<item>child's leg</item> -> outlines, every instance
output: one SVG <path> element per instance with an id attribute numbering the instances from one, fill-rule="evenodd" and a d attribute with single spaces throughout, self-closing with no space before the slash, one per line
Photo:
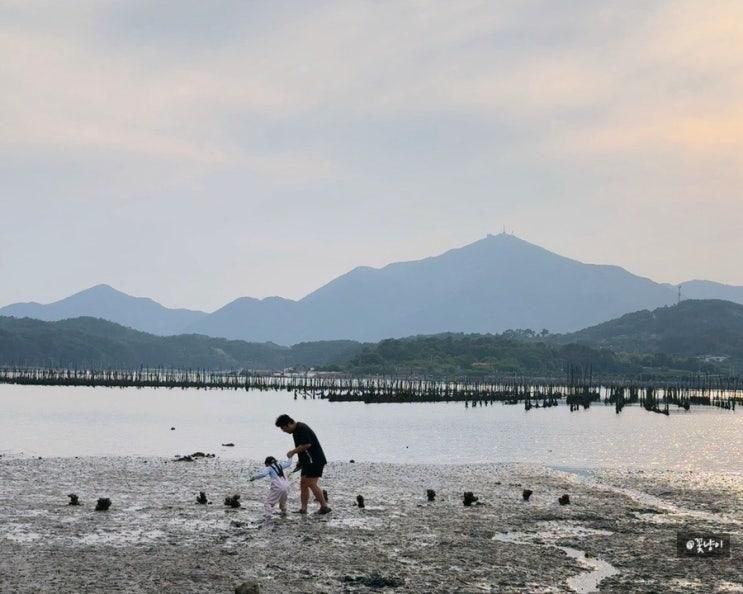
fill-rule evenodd
<path id="1" fill-rule="evenodd" d="M 287 496 L 288 494 L 286 489 L 282 491 L 282 492 L 279 499 L 279 507 L 281 511 L 282 512 L 286 512 L 287 504 Z"/>
<path id="2" fill-rule="evenodd" d="M 264 510 L 268 513 L 272 513 L 274 507 L 276 503 L 280 501 L 282 491 L 272 485 L 269 491 L 269 493 L 264 503 Z"/>

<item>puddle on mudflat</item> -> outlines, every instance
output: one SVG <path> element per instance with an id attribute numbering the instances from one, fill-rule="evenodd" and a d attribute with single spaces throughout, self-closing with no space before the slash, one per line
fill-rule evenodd
<path id="1" fill-rule="evenodd" d="M 72 524 L 80 521 L 80 517 L 78 516 L 70 516 L 62 518 L 61 518 L 57 521 L 61 524 Z"/>
<path id="2" fill-rule="evenodd" d="M 599 491 L 610 492 L 622 495 L 638 503 L 646 508 L 650 508 L 685 519 L 695 519 L 713 523 L 725 523 L 739 525 L 743 524 L 743 520 L 736 516 L 724 513 L 714 513 L 702 510 L 683 507 L 663 498 L 638 489 L 622 487 L 605 483 L 589 474 L 585 474 L 553 468 L 554 472 L 564 473 L 593 491 Z M 657 523 L 668 523 L 661 520 L 656 520 Z"/>
<path id="3" fill-rule="evenodd" d="M 0 534 L 0 538 L 4 538 L 11 541 L 21 543 L 30 543 L 42 539 L 42 534 L 33 531 L 27 530 L 25 526 L 21 524 L 7 524 L 5 527 L 5 532 Z"/>
<path id="4" fill-rule="evenodd" d="M 492 538 L 497 541 L 504 542 L 530 544 L 544 544 L 536 541 L 546 541 L 550 542 L 565 538 L 572 537 L 609 536 L 613 534 L 611 531 L 591 528 L 572 521 L 542 521 L 534 524 L 539 528 L 535 531 L 529 532 L 514 531 L 510 532 L 496 533 Z"/>
<path id="5" fill-rule="evenodd" d="M 612 532 L 604 530 L 589 528 L 573 522 L 539 522 L 540 529 L 534 532 L 519 532 L 497 533 L 491 539 L 500 542 L 533 546 L 556 547 L 563 551 L 570 557 L 575 559 L 589 571 L 567 578 L 568 586 L 580 594 L 584 594 L 596 591 L 600 582 L 606 578 L 619 573 L 617 569 L 609 563 L 599 558 L 591 557 L 586 557 L 585 551 L 569 547 L 553 544 L 558 540 L 569 537 L 611 536 Z"/>
<path id="6" fill-rule="evenodd" d="M 87 545 L 98 545 L 103 544 L 111 546 L 125 546 L 133 544 L 140 544 L 156 541 L 166 537 L 165 531 L 157 530 L 152 530 L 130 529 L 131 530 L 102 531 L 86 534 L 72 540 Z"/>
<path id="7" fill-rule="evenodd" d="M 561 546 L 559 548 L 572 558 L 578 560 L 580 564 L 590 568 L 591 571 L 568 578 L 567 582 L 570 587 L 580 594 L 585 594 L 597 591 L 601 581 L 620 572 L 609 563 L 598 558 L 590 557 L 586 557 L 585 552 L 574 548 Z"/>
<path id="8" fill-rule="evenodd" d="M 26 510 L 19 511 L 16 515 L 19 517 L 28 517 L 32 518 L 45 517 L 50 515 L 50 512 L 48 510 L 40 509 L 30 509 Z"/>
<path id="9" fill-rule="evenodd" d="M 586 527 L 576 522 L 570 521 L 562 521 L 558 522 L 550 521 L 542 521 L 536 523 L 537 529 L 534 535 L 540 538 L 551 540 L 569 537 L 604 536 L 609 536 L 613 534 L 611 531 Z"/>
<path id="10" fill-rule="evenodd" d="M 633 512 L 633 515 L 639 520 L 648 523 L 660 525 L 683 524 L 684 519 L 675 514 L 655 513 Z"/>

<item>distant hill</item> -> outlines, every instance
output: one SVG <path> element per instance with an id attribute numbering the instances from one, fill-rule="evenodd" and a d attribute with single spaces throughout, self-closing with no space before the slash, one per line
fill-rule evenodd
<path id="1" fill-rule="evenodd" d="M 578 332 L 557 337 L 558 341 L 564 343 L 581 343 L 597 347 L 607 347 L 617 352 L 636 353 L 658 353 L 691 357 L 728 357 L 743 361 L 743 305 L 721 300 L 685 300 L 674 306 L 658 308 L 652 311 L 644 310 L 625 315 L 617 319 L 588 328 Z"/>
<path id="2" fill-rule="evenodd" d="M 380 269 L 360 267 L 336 279 L 297 302 L 275 298 L 261 301 L 240 299 L 188 326 L 190 331 L 233 338 L 274 341 L 285 345 L 305 340 L 346 338 L 363 341 L 376 341 L 384 338 L 445 332 L 496 333 L 511 328 L 547 328 L 553 332 L 571 331 L 616 317 L 629 311 L 673 303 L 676 298 L 676 289 L 631 274 L 620 267 L 585 264 L 560 256 L 510 235 L 502 234 L 423 260 L 391 264 Z"/>
<path id="3" fill-rule="evenodd" d="M 53 322 L 46 322 L 25 318 L 0 317 L 0 365 L 68 367 L 121 368 L 149 367 L 225 369 L 281 369 L 297 365 L 312 367 L 350 359 L 363 348 L 362 344 L 345 341 L 300 344 L 290 348 L 268 343 L 259 344 L 195 335 L 160 337 L 130 329 L 108 321 L 86 317 Z"/>
<path id="4" fill-rule="evenodd" d="M 545 377 L 563 377 L 568 368 L 598 375 L 630 375 L 636 377 L 672 377 L 681 373 L 716 370 L 716 366 L 691 358 L 650 355 L 620 355 L 608 349 L 586 344 L 559 344 L 565 337 L 536 336 L 532 331 L 510 331 L 502 335 L 446 334 L 385 340 L 374 344 L 349 341 L 324 341 L 299 343 L 290 348 L 269 343 L 254 343 L 195 335 L 158 337 L 95 318 L 78 318 L 54 322 L 0 317 L 0 365 L 15 366 L 113 368 L 162 367 L 171 368 L 279 370 L 287 368 L 316 368 L 360 374 L 421 374 L 441 376 L 523 375 Z"/>
<path id="5" fill-rule="evenodd" d="M 330 337 L 326 335 L 302 331 L 305 322 L 301 305 L 294 301 L 276 297 L 272 297 L 261 300 L 248 297 L 241 297 L 186 327 L 184 331 L 207 335 L 261 342 L 269 341 L 284 345 L 290 345 L 299 342 L 321 340 Z M 332 337 L 338 339 L 354 339 L 351 337 L 333 334 Z"/>
<path id="6" fill-rule="evenodd" d="M 204 312 L 185 309 L 169 309 L 148 298 L 132 297 L 105 284 L 101 284 L 75 294 L 59 301 L 45 305 L 33 302 L 27 303 L 17 303 L 0 308 L 0 316 L 25 317 L 46 321 L 56 321 L 71 318 L 84 317 L 102 318 L 138 330 L 158 335 L 171 335 L 181 333 L 184 328 L 208 314 Z"/>
<path id="7" fill-rule="evenodd" d="M 743 287 L 727 285 L 710 281 L 698 280 L 686 281 L 681 286 L 682 294 L 685 299 L 716 299 L 734 302 L 739 304 L 743 304 Z"/>
<path id="8" fill-rule="evenodd" d="M 720 371 L 715 364 L 704 362 L 694 358 L 635 354 L 617 354 L 609 349 L 574 343 L 562 344 L 545 341 L 546 337 L 530 336 L 524 333 L 512 332 L 500 335 L 447 334 L 386 340 L 367 346 L 347 362 L 329 367 L 354 374 L 394 374 L 448 377 L 475 376 L 515 376 L 565 378 L 569 371 L 580 376 L 605 377 L 618 376 L 651 379 L 687 377 L 691 373 Z"/>
<path id="9" fill-rule="evenodd" d="M 473 333 L 498 333 L 515 328 L 547 329 L 553 333 L 573 332 L 634 311 L 674 304 L 677 299 L 677 287 L 640 277 L 616 266 L 587 264 L 561 256 L 508 234 L 500 234 L 421 260 L 389 264 L 381 268 L 357 267 L 297 301 L 276 297 L 261 299 L 241 297 L 210 314 L 199 311 L 166 308 L 150 299 L 132 297 L 103 284 L 46 306 L 36 303 L 14 304 L 0 309 L 0 315 L 32 318 L 51 321 L 84 316 L 106 319 L 142 331 L 158 335 L 197 334 L 256 342 L 271 342 L 284 345 L 325 340 L 379 341 L 383 339 L 448 332 Z M 681 287 L 684 297 L 722 298 L 743 304 L 743 288 L 704 281 L 690 281 Z"/>

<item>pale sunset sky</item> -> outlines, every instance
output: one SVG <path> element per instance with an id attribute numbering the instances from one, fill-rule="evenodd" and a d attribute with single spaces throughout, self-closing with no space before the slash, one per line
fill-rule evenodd
<path id="1" fill-rule="evenodd" d="M 680 0 L 408 1 L 359 0 L 319 1 L 0 0 L 0 305 L 27 300 L 50 302 L 100 282 L 172 306 L 212 310 L 239 296 L 298 298 L 358 265 L 377 266 L 434 255 L 507 228 L 525 240 L 584 262 L 614 264 L 663 283 L 701 278 L 743 286 L 743 2 Z"/>

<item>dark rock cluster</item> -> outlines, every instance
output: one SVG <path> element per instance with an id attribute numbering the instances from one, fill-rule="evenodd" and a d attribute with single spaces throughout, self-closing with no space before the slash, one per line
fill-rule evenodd
<path id="1" fill-rule="evenodd" d="M 474 492 L 464 492 L 463 497 L 463 505 L 468 507 L 470 506 L 474 503 L 478 502 L 479 498 L 472 493 Z"/>
<path id="2" fill-rule="evenodd" d="M 234 509 L 241 507 L 240 498 L 240 494 L 234 494 L 236 495 L 229 496 L 225 498 L 224 505 Z"/>
<path id="3" fill-rule="evenodd" d="M 111 500 L 108 498 L 99 498 L 96 504 L 95 511 L 106 511 L 110 508 L 111 504 Z"/>

